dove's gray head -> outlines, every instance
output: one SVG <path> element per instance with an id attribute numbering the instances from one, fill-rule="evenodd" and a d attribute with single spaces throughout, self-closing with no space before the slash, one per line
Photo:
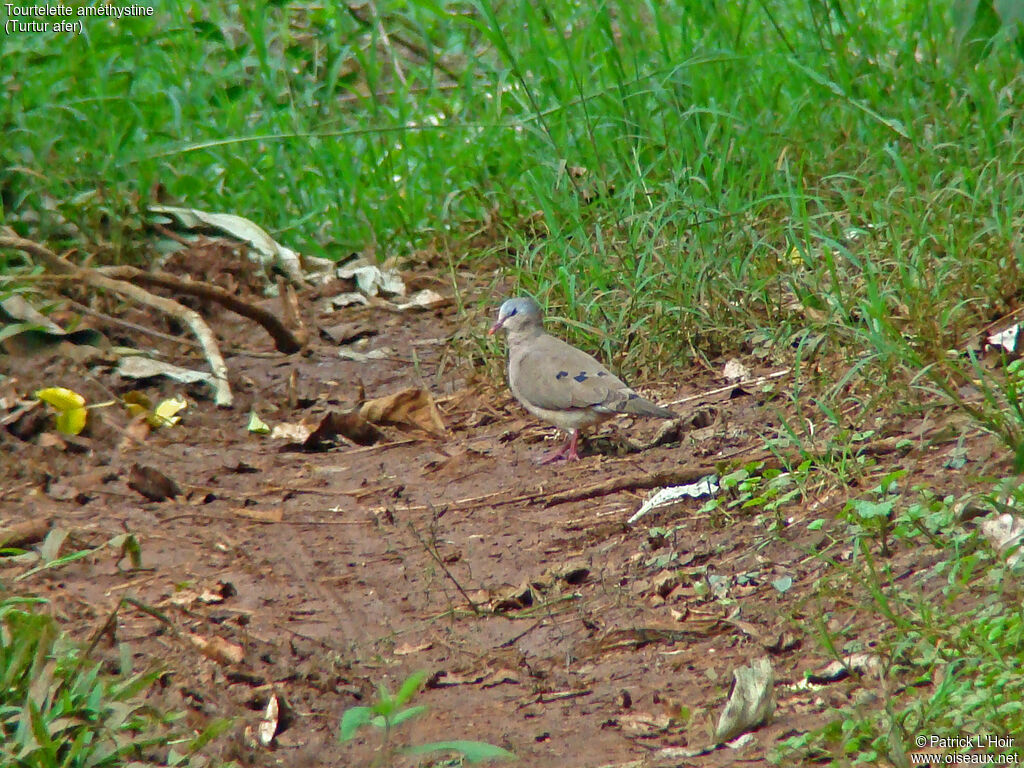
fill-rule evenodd
<path id="1" fill-rule="evenodd" d="M 489 334 L 493 334 L 500 330 L 504 330 L 511 335 L 525 330 L 542 329 L 542 317 L 539 305 L 531 297 L 517 297 L 505 301 L 500 307 L 497 320 L 490 329 Z"/>

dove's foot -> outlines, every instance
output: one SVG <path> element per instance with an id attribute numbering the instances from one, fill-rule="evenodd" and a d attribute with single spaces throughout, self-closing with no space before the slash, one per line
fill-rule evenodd
<path id="1" fill-rule="evenodd" d="M 578 451 L 578 443 L 579 435 L 577 430 L 573 430 L 568 441 L 559 449 L 542 457 L 537 464 L 544 465 L 554 463 L 561 460 L 572 461 L 576 461 L 580 459 Z"/>

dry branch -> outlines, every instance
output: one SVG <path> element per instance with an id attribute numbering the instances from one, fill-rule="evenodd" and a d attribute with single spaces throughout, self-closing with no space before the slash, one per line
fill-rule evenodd
<path id="1" fill-rule="evenodd" d="M 627 490 L 637 490 L 687 484 L 696 482 L 702 478 L 717 471 L 714 466 L 687 467 L 654 473 L 645 473 L 613 478 L 579 488 L 574 488 L 561 492 L 547 495 L 544 499 L 544 506 L 548 507 L 573 501 L 583 500 Z"/>
<path id="2" fill-rule="evenodd" d="M 277 316 L 270 312 L 243 301 L 233 294 L 222 288 L 208 283 L 184 280 L 164 272 L 149 272 L 130 266 L 99 267 L 96 272 L 106 276 L 136 284 L 166 288 L 176 293 L 189 294 L 218 304 L 261 325 L 274 340 L 278 351 L 289 354 L 300 351 L 308 340 L 292 333 Z"/>
<path id="3" fill-rule="evenodd" d="M 282 306 L 282 315 L 290 326 L 296 328 L 295 336 L 301 343 L 303 347 L 307 346 L 309 341 L 309 332 L 306 328 L 303 320 L 298 297 L 294 285 L 283 277 L 279 276 L 277 281 L 278 291 Z"/>
<path id="4" fill-rule="evenodd" d="M 201 345 L 211 369 L 215 403 L 220 406 L 230 406 L 233 398 L 227 378 L 227 369 L 212 331 L 199 314 L 176 301 L 157 296 L 136 285 L 101 274 L 95 270 L 80 267 L 35 242 L 18 236 L 11 229 L 4 229 L 0 235 L 0 247 L 6 247 L 20 250 L 37 259 L 53 273 L 73 276 L 82 283 L 119 294 L 144 305 L 152 307 L 169 315 L 189 326 Z"/>

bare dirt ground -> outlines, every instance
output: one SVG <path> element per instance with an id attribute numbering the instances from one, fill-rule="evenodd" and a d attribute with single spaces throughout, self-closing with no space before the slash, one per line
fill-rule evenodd
<path id="1" fill-rule="evenodd" d="M 726 383 L 713 372 L 698 368 L 669 382 L 632 382 L 663 403 L 699 396 L 676 409 L 685 417 L 679 441 L 620 456 L 614 440 L 595 440 L 582 462 L 539 467 L 533 461 L 556 436 L 470 367 L 470 344 L 452 344 L 452 337 L 482 336 L 487 318 L 460 318 L 453 304 L 423 312 L 352 306 L 329 314 L 312 294 L 305 298 L 319 328 L 351 323 L 354 334 L 372 334 L 364 350 L 391 348 L 385 358 L 359 362 L 339 358 L 336 343 L 317 334 L 307 355 L 251 355 L 274 349 L 261 330 L 229 313 L 212 312 L 221 342 L 248 352 L 227 355 L 237 404 L 218 410 L 202 390 L 193 390 L 181 426 L 154 431 L 140 443 L 123 439 L 130 418 L 116 406 L 99 410 L 85 436 L 70 442 L 43 439 L 49 423 L 0 427 L 0 525 L 42 518 L 72 532 L 64 551 L 99 545 L 121 532 L 133 532 L 142 546 L 141 571 L 109 552 L 38 574 L 17 585 L 45 596 L 75 636 L 86 641 L 100 631 L 123 596 L 139 602 L 122 606 L 93 653 L 116 661 L 118 643 L 129 644 L 138 669 L 158 663 L 169 671 L 154 703 L 189 711 L 196 729 L 219 717 L 236 718 L 230 737 L 214 743 L 217 756 L 256 766 L 368 765 L 378 742 L 375 734 L 339 745 L 338 723 L 345 709 L 371 701 L 378 682 L 396 688 L 412 670 L 428 670 L 428 685 L 417 699 L 431 710 L 400 729 L 398 744 L 458 738 L 487 741 L 513 751 L 524 766 L 762 765 L 779 741 L 819 725 L 861 689 L 852 679 L 815 689 L 797 688 L 805 674 L 832 661 L 813 639 L 816 618 L 829 611 L 832 631 L 870 643 L 877 631 L 857 596 L 836 591 L 828 606 L 810 598 L 829 558 L 849 558 L 849 546 L 831 526 L 809 531 L 808 521 L 833 517 L 854 489 L 788 506 L 780 529 L 761 511 L 700 514 L 701 499 L 675 503 L 627 525 L 659 473 L 670 479 L 763 458 L 764 436 L 774 436 L 785 401 L 731 388 L 700 398 Z M 325 413 L 414 386 L 432 390 L 448 431 L 443 437 L 387 426 L 383 443 L 309 452 L 245 429 L 251 407 L 268 423 L 316 421 Z M 41 386 L 71 386 L 95 404 L 137 387 L 155 400 L 184 391 L 169 381 L 124 382 L 105 363 L 60 349 L 28 359 L 10 355 L 7 388 L 27 396 Z M 742 746 L 668 762 L 664 748 L 704 746 L 728 697 L 733 669 L 767 655 L 773 664 L 778 705 L 773 719 Z M 887 449 L 887 462 L 952 493 L 941 467 L 956 443 L 940 443 L 902 455 Z M 181 495 L 151 503 L 128 485 L 133 464 L 155 467 L 178 483 Z M 158 349 L 175 362 L 201 368 L 194 349 L 104 325 L 112 341 Z M 276 694 L 287 710 L 272 748 L 253 742 L 269 695 Z M 622 418 L 601 432 L 640 441 L 651 438 L 662 425 Z M 195 637 L 241 649 L 241 662 L 199 653 Z M 923 555 L 903 552 L 892 557 L 893 572 L 912 577 Z M 881 436 L 925 434 L 928 423 L 888 423 Z M 976 440 L 971 461 L 990 462 L 995 447 Z M 161 321 L 132 310 L 123 316 L 158 327 Z M 794 585 L 782 592 L 772 582 L 784 577 Z M 406 275 L 428 285 L 430 275 Z M 679 530 L 661 537 L 654 527 Z"/>

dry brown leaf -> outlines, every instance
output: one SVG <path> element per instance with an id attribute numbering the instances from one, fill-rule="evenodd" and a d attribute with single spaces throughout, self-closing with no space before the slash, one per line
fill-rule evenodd
<path id="1" fill-rule="evenodd" d="M 789 652 L 800 648 L 802 644 L 801 638 L 793 632 L 787 629 L 783 629 L 769 642 L 763 642 L 762 644 L 769 653 L 778 654 Z"/>
<path id="2" fill-rule="evenodd" d="M 232 583 L 221 580 L 213 588 L 205 587 L 197 599 L 201 602 L 208 605 L 217 605 L 222 603 L 226 600 L 237 595 L 237 590 Z"/>
<path id="3" fill-rule="evenodd" d="M 129 451 L 139 444 L 143 443 L 148 437 L 152 428 L 146 419 L 145 414 L 140 414 L 132 419 L 125 429 L 122 439 L 119 444 L 119 450 L 124 451 Z"/>
<path id="4" fill-rule="evenodd" d="M 327 413 L 318 426 L 310 435 L 304 443 L 305 448 L 316 450 L 331 444 L 339 435 L 349 441 L 362 446 L 372 445 L 384 439 L 384 433 L 372 424 L 358 412 L 332 412 Z"/>
<path id="5" fill-rule="evenodd" d="M 348 344 L 378 335 L 378 330 L 363 322 L 345 322 L 330 326 L 320 326 L 321 335 L 336 345 Z"/>
<path id="6" fill-rule="evenodd" d="M 416 428 L 439 437 L 444 437 L 447 433 L 446 428 L 431 394 L 424 388 L 410 388 L 397 393 L 365 402 L 359 410 L 359 415 L 373 423 Z"/>
<path id="7" fill-rule="evenodd" d="M 732 625 L 757 642 L 763 642 L 763 637 L 762 633 L 757 626 L 749 622 L 743 620 L 732 618 L 726 618 L 725 621 Z"/>
<path id="8" fill-rule="evenodd" d="M 0 528 L 0 547 L 21 547 L 43 541 L 51 529 L 53 521 L 49 518 L 40 517 L 35 519 L 14 523 Z"/>
<path id="9" fill-rule="evenodd" d="M 189 640 L 201 653 L 219 664 L 225 665 L 240 663 L 244 657 L 244 651 L 242 647 L 216 636 L 209 638 L 190 633 L 186 635 Z"/>
<path id="10" fill-rule="evenodd" d="M 668 609 L 673 620 L 680 622 L 686 621 L 690 614 L 690 609 L 684 606 L 683 610 L 677 610 L 673 608 Z"/>
<path id="11" fill-rule="evenodd" d="M 198 600 L 199 596 L 198 593 L 192 590 L 181 590 L 176 592 L 166 600 L 171 604 L 179 606 L 189 607 Z"/>
<path id="12" fill-rule="evenodd" d="M 51 432 L 43 432 L 39 437 L 37 443 L 41 448 L 56 448 L 60 450 L 66 449 L 67 445 L 65 441 L 58 434 Z"/>
<path id="13" fill-rule="evenodd" d="M 491 606 L 491 610 L 498 613 L 519 610 L 532 606 L 536 601 L 536 596 L 530 582 L 523 582 L 519 587 L 510 590 L 506 590 L 504 594 L 497 596 Z"/>
<path id="14" fill-rule="evenodd" d="M 651 579 L 651 586 L 655 593 L 662 598 L 666 598 L 676 587 L 680 585 L 680 578 L 678 572 L 671 570 L 663 570 Z"/>
<path id="15" fill-rule="evenodd" d="M 537 586 L 548 588 L 560 580 L 570 585 L 578 585 L 584 583 L 590 576 L 590 565 L 585 559 L 575 558 L 548 568 L 540 577 L 532 582 Z"/>
<path id="16" fill-rule="evenodd" d="M 160 502 L 170 498 L 174 498 L 182 492 L 174 480 L 153 467 L 133 463 L 129 473 L 128 486 L 142 495 L 150 501 Z"/>
<path id="17" fill-rule="evenodd" d="M 616 718 L 624 735 L 633 737 L 648 738 L 654 737 L 668 730 L 672 725 L 672 719 L 667 713 L 652 713 L 640 712 L 621 715 Z"/>

